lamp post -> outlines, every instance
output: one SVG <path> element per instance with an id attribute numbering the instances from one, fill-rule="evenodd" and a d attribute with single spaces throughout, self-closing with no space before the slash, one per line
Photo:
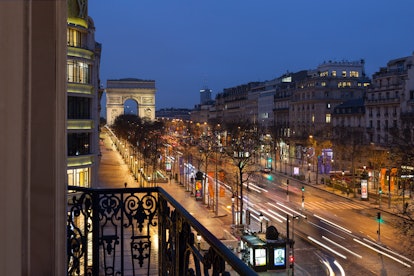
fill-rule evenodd
<path id="1" fill-rule="evenodd" d="M 218 216 L 218 183 L 218 146 L 216 149 L 215 172 L 215 215 Z"/>
<path id="2" fill-rule="evenodd" d="M 287 227 L 286 231 L 287 235 L 287 241 L 289 242 L 291 250 L 289 258 L 290 264 L 291 274 L 289 275 L 294 275 L 294 242 L 295 244 L 294 237 L 294 223 L 295 219 L 299 219 L 299 216 L 297 215 L 295 216 L 294 214 L 292 217 L 292 237 L 293 238 L 289 239 L 289 216 L 288 214 L 286 215 L 287 219 Z"/>
<path id="3" fill-rule="evenodd" d="M 286 191 L 287 201 L 289 201 L 289 179 L 287 179 L 286 182 Z"/>
<path id="4" fill-rule="evenodd" d="M 260 233 L 264 232 L 263 231 L 262 227 L 263 225 L 262 226 L 263 222 L 263 219 L 264 217 L 262 213 L 261 212 L 259 216 L 260 224 Z"/>
<path id="5" fill-rule="evenodd" d="M 302 208 L 304 211 L 305 207 L 305 198 L 304 193 L 305 189 L 303 185 L 302 187 Z"/>
<path id="6" fill-rule="evenodd" d="M 235 225 L 235 208 L 234 204 L 235 200 L 234 193 L 231 198 L 232 206 L 232 224 Z"/>

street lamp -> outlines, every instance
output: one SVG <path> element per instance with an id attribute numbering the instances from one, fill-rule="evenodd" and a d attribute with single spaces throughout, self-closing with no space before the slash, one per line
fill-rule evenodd
<path id="1" fill-rule="evenodd" d="M 287 179 L 286 182 L 286 191 L 287 201 L 289 201 L 289 179 Z"/>
<path id="2" fill-rule="evenodd" d="M 235 208 L 234 204 L 235 200 L 234 193 L 231 198 L 232 206 L 232 224 L 235 225 Z"/>
<path id="3" fill-rule="evenodd" d="M 263 231 L 262 226 L 264 217 L 262 213 L 259 214 L 260 226 L 260 233 L 264 232 Z"/>

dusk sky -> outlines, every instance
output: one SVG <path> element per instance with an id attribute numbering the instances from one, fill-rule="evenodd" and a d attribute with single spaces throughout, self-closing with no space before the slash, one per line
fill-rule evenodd
<path id="1" fill-rule="evenodd" d="M 325 61 L 352 61 L 365 59 L 366 65 L 365 69 L 369 77 L 390 60 L 411 55 L 414 50 L 414 0 L 350 0 L 344 1 L 324 0 L 132 0 L 89 0 L 89 15 L 94 19 L 96 30 L 95 39 L 102 44 L 102 52 L 100 73 L 102 85 L 106 86 L 107 79 L 135 78 L 156 80 L 156 109 L 172 107 L 179 108 L 192 108 L 200 101 L 199 90 L 206 86 L 213 90 L 213 98 L 224 89 L 253 81 L 271 80 L 285 73 L 314 68 Z"/>

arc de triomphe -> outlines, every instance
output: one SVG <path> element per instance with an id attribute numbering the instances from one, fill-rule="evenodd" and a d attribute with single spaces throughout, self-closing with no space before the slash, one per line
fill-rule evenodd
<path id="1" fill-rule="evenodd" d="M 151 120 L 151 121 L 155 120 L 155 81 L 151 80 L 144 80 L 132 78 L 125 78 L 127 79 L 111 80 L 107 80 L 106 97 L 106 104 L 107 124 L 112 126 L 117 116 L 124 114 L 124 105 L 126 100 L 131 99 L 135 100 L 138 105 L 138 116 L 144 119 Z"/>

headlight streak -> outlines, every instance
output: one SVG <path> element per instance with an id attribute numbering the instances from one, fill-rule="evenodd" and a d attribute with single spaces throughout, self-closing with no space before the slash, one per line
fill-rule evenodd
<path id="1" fill-rule="evenodd" d="M 411 265 L 402 261 L 398 259 L 393 256 L 390 255 L 375 248 L 367 244 L 366 244 L 359 240 L 355 238 L 353 238 L 354 241 L 372 250 L 389 258 L 404 265 L 408 267 L 411 267 Z"/>
<path id="2" fill-rule="evenodd" d="M 285 217 L 274 211 L 270 209 L 267 209 L 267 211 L 274 215 L 279 217 L 285 221 L 287 220 L 286 217 Z"/>
<path id="3" fill-rule="evenodd" d="M 315 214 L 313 215 L 318 218 L 322 221 L 326 223 L 332 225 L 330 226 L 334 226 L 339 229 L 350 234 L 352 234 L 352 231 L 349 230 L 341 226 L 329 221 L 329 220 L 323 218 Z"/>
<path id="4" fill-rule="evenodd" d="M 349 253 L 350 253 L 359 258 L 362 258 L 362 256 L 358 254 L 356 254 L 356 253 L 341 245 L 335 242 L 324 236 L 321 237 L 326 240 L 340 248 L 348 252 Z"/>
<path id="5" fill-rule="evenodd" d="M 322 247 L 330 251 L 340 257 L 344 259 L 346 259 L 348 258 L 344 255 L 331 248 L 315 239 L 309 236 L 308 235 L 308 239 L 312 241 Z"/>
<path id="6" fill-rule="evenodd" d="M 289 212 L 288 212 L 285 210 L 277 206 L 276 205 L 269 202 L 267 202 L 267 204 L 285 213 L 290 216 L 293 216 L 293 214 Z"/>
<path id="7" fill-rule="evenodd" d="M 249 182 L 249 189 L 251 189 L 260 193 L 262 192 L 260 191 L 267 192 L 269 191 L 265 189 L 258 186 L 253 183 Z M 245 182 L 244 186 L 247 187 L 247 185 Z"/>
<path id="8" fill-rule="evenodd" d="M 256 186 L 251 183 L 249 185 L 249 189 L 255 191 L 259 193 L 260 193 L 262 192 L 258 189 L 254 187 L 251 186 Z M 247 188 L 247 184 L 245 182 L 244 186 Z"/>
<path id="9" fill-rule="evenodd" d="M 345 239 L 345 237 L 343 237 L 323 227 L 318 225 L 311 222 L 307 222 L 310 224 L 316 227 L 324 230 L 328 232 L 333 235 L 337 236 L 338 238 Z"/>
<path id="10" fill-rule="evenodd" d="M 398 253 L 388 249 L 378 244 L 377 244 L 374 242 L 365 238 L 363 238 L 363 240 L 382 249 L 383 250 L 395 255 L 408 261 L 412 263 L 414 263 L 414 261 L 402 255 L 398 254 Z"/>
<path id="11" fill-rule="evenodd" d="M 260 210 L 261 212 L 265 214 L 269 217 L 270 217 L 275 220 L 281 223 L 283 223 L 283 221 L 278 218 L 265 210 Z"/>
<path id="12" fill-rule="evenodd" d="M 342 276 L 345 276 L 345 272 L 341 265 L 335 260 L 334 263 L 338 268 L 340 271 Z"/>
<path id="13" fill-rule="evenodd" d="M 335 276 L 335 274 L 329 262 L 325 260 L 320 261 L 325 265 L 329 272 L 329 276 Z"/>
<path id="14" fill-rule="evenodd" d="M 303 215 L 303 214 L 296 211 L 290 208 L 279 202 L 277 202 L 277 204 L 290 211 L 294 213 L 299 216 L 304 217 L 302 218 L 306 218 L 306 215 Z"/>

